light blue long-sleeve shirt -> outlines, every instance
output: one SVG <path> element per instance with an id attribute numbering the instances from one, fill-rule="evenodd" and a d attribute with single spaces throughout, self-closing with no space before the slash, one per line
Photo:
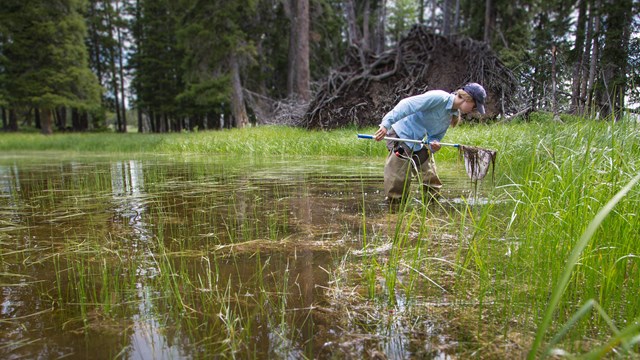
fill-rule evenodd
<path id="1" fill-rule="evenodd" d="M 427 143 L 434 140 L 441 141 L 445 134 L 451 122 L 451 117 L 457 114 L 457 110 L 452 110 L 455 95 L 441 90 L 431 90 L 426 93 L 406 98 L 402 100 L 389 112 L 384 116 L 381 124 L 389 131 L 392 127 L 400 139 L 404 138 L 416 140 L 422 140 L 427 136 Z M 423 145 L 412 143 L 405 144 L 415 151 L 419 151 Z"/>

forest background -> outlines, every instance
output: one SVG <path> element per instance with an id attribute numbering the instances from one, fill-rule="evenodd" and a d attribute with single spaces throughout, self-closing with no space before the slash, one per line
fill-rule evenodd
<path id="1" fill-rule="evenodd" d="M 489 0 L 481 1 L 459 0 L 209 0 L 3 0 L 0 6 L 0 103 L 3 131 L 31 130 L 49 134 L 55 131 L 175 132 L 240 127 L 270 123 L 291 124 L 291 118 L 301 117 L 321 85 L 354 51 L 373 59 L 394 48 L 413 25 L 420 24 L 439 36 L 450 38 L 468 37 L 486 43 L 516 78 L 519 85 L 516 106 L 501 117 L 535 111 L 576 114 L 585 117 L 618 119 L 626 112 L 638 112 L 640 99 L 640 3 L 632 0 Z M 260 104 L 268 103 L 282 115 L 268 118 L 257 116 Z"/>

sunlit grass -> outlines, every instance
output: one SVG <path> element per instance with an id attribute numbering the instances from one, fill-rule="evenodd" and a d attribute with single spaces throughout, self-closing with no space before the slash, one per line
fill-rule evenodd
<path id="1" fill-rule="evenodd" d="M 291 156 L 384 156 L 387 151 L 383 143 L 370 140 L 363 140 L 356 137 L 356 133 L 374 133 L 376 128 L 354 129 L 343 129 L 328 131 L 317 131 L 281 126 L 263 126 L 250 128 L 188 133 L 150 134 L 116 134 L 112 133 L 68 134 L 55 134 L 48 136 L 37 134 L 12 134 L 8 133 L 0 134 L 0 151 L 6 152 L 49 151 L 63 151 L 79 153 L 110 153 L 193 154 L 266 155 Z M 535 126 L 529 125 L 508 124 L 499 126 L 466 124 L 450 130 L 445 141 L 496 149 L 502 154 L 509 155 L 508 150 L 519 142 L 530 140 L 529 135 L 535 130 Z M 458 152 L 451 149 L 441 150 L 441 155 L 445 160 L 454 159 Z"/>
<path id="2" fill-rule="evenodd" d="M 203 132 L 160 134 L 115 134 L 111 133 L 89 134 L 55 134 L 48 136 L 37 134 L 0 134 L 0 151 L 68 151 L 82 153 L 142 153 L 165 154 L 242 154 L 296 156 L 305 155 L 356 156 L 367 156 L 373 153 L 384 154 L 384 147 L 369 141 L 358 141 L 355 130 L 313 131 L 289 127 L 266 126 L 262 127 Z"/>

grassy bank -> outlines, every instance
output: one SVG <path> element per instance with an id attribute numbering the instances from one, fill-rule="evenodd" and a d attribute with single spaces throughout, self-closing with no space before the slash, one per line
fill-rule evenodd
<path id="1" fill-rule="evenodd" d="M 504 221 L 505 230 L 501 236 L 516 241 L 517 247 L 508 261 L 494 262 L 494 270 L 490 270 L 498 297 L 509 299 L 504 310 L 509 312 L 523 304 L 516 312 L 519 319 L 535 319 L 532 325 L 543 324 L 542 317 L 549 322 L 553 334 L 566 333 L 568 350 L 578 352 L 595 347 L 586 339 L 601 339 L 597 342 L 602 345 L 620 335 L 620 329 L 636 326 L 635 335 L 640 317 L 640 303 L 631 300 L 640 290 L 640 240 L 638 211 L 640 203 L 640 189 L 634 184 L 640 171 L 639 127 L 633 123 L 600 123 L 580 122 L 564 126 L 555 126 L 532 147 L 524 151 L 527 155 L 522 158 L 521 176 L 510 192 L 517 200 L 508 221 Z M 546 339 L 552 347 L 557 340 L 540 334 L 539 341 Z M 610 204 L 617 194 L 625 196 Z M 582 315 L 579 311 L 583 306 L 585 310 Z M 628 184 L 631 188 L 623 191 Z M 595 311 L 601 306 L 602 312 Z"/>
<path id="2" fill-rule="evenodd" d="M 16 134 L 4 133 L 0 134 L 0 151 L 65 151 L 83 153 L 138 153 L 171 154 L 206 154 L 210 153 L 229 154 L 338 156 L 360 156 L 383 155 L 387 152 L 383 145 L 370 140 L 362 140 L 355 137 L 358 132 L 373 133 L 375 128 L 359 129 L 345 129 L 329 131 L 311 131 L 295 128 L 275 126 L 266 126 L 251 128 L 189 133 L 151 134 L 126 134 L 104 133 L 72 134 L 55 134 L 48 136 L 33 133 L 27 134 Z M 457 142 L 486 147 L 497 146 L 505 142 L 507 136 L 522 138 L 530 126 L 473 126 L 469 125 L 450 130 L 446 140 L 450 142 Z"/>
<path id="3" fill-rule="evenodd" d="M 89 153 L 144 153 L 167 154 L 205 154 L 209 153 L 275 155 L 287 154 L 310 155 L 367 155 L 379 148 L 364 141 L 358 141 L 354 131 L 343 130 L 328 132 L 321 132 L 285 127 L 264 126 L 252 128 L 190 133 L 144 134 L 91 133 L 87 134 L 55 134 L 48 136 L 37 134 L 0 134 L 0 151 L 46 151 L 51 150 Z"/>

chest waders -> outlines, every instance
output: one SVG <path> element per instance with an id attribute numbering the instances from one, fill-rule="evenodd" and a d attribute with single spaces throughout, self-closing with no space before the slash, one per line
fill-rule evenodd
<path id="1" fill-rule="evenodd" d="M 414 151 L 405 144 L 405 143 L 393 140 L 387 140 L 387 148 L 390 150 L 385 163 L 384 172 L 384 188 L 387 199 L 391 201 L 398 201 L 406 199 L 410 189 L 413 176 L 416 176 L 423 188 L 424 194 L 432 197 L 438 194 L 442 184 L 437 174 L 436 166 L 431 153 L 425 145 L 418 151 Z M 389 134 L 392 139 L 397 135 L 392 129 Z"/>

